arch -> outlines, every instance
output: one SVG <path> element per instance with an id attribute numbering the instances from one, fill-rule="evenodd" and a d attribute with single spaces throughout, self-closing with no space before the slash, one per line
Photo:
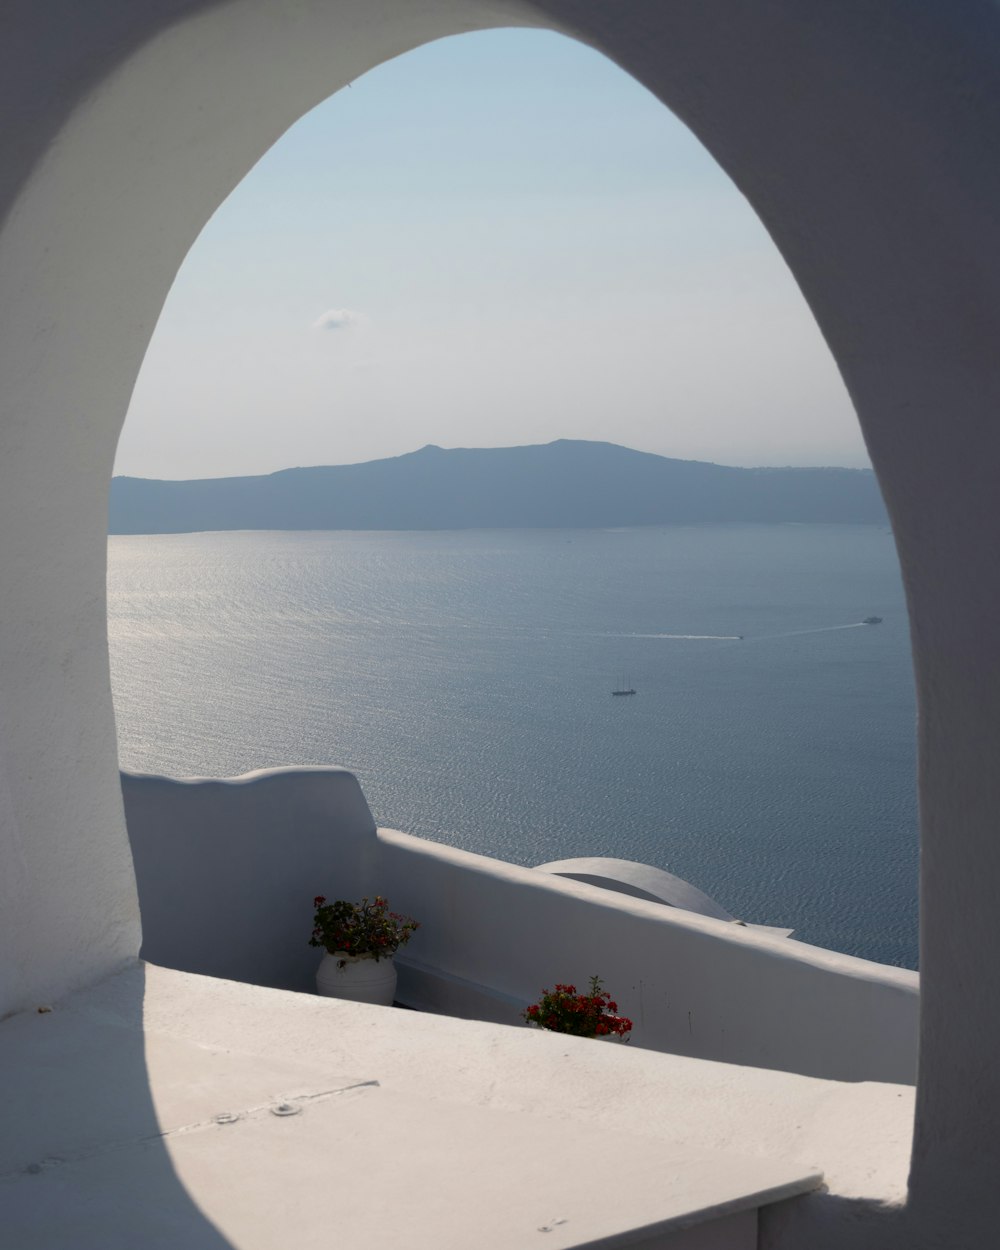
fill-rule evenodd
<path id="1" fill-rule="evenodd" d="M 1000 806 L 1000 675 L 994 639 L 1000 572 L 992 540 L 998 517 L 994 470 L 1000 451 L 1000 167 L 1000 10 L 982 0 L 886 0 L 874 10 L 865 0 L 775 0 L 764 7 L 739 0 L 627 0 L 382 0 L 154 0 L 141 6 L 115 2 L 86 13 L 72 0 L 17 0 L 7 9 L 1 80 L 17 124 L 5 127 L 0 165 L 0 615 L 0 810 L 2 949 L 1 1015 L 95 978 L 136 956 L 139 929 L 118 790 L 108 672 L 103 587 L 106 493 L 118 429 L 153 323 L 185 250 L 223 197 L 283 130 L 322 98 L 382 60 L 439 36 L 499 25 L 545 26 L 592 44 L 639 80 L 690 125 L 754 206 L 799 283 L 844 375 L 893 519 L 911 615 L 920 720 L 922 856 L 922 1041 L 911 1206 L 958 1245 L 985 1236 L 998 1154 L 992 1123 L 1000 1114 L 1000 1078 L 995 1060 L 1000 994 L 1000 943 L 991 920 L 1000 874 L 996 819 Z"/>

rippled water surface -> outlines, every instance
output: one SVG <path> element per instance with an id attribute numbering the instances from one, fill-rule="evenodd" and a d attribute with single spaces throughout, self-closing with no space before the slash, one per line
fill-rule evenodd
<path id="1" fill-rule="evenodd" d="M 676 872 L 749 921 L 794 926 L 802 939 L 890 963 L 916 966 L 915 710 L 905 611 L 892 537 L 882 528 L 842 526 L 699 526 L 615 531 L 514 531 L 419 533 L 230 533 L 109 539 L 109 629 L 121 764 L 127 768 L 184 775 L 226 775 L 286 763 L 342 763 L 356 772 L 380 824 L 524 864 L 591 853 L 640 860 Z M 636 696 L 613 698 L 610 691 L 626 678 Z M 871 613 L 885 618 L 877 627 L 856 624 Z"/>

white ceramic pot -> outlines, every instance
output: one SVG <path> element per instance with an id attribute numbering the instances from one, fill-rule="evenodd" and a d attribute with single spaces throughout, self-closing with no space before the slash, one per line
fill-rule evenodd
<path id="1" fill-rule="evenodd" d="M 391 956 L 377 960 L 369 956 L 354 956 L 325 952 L 316 974 L 317 991 L 320 995 L 391 1007 L 394 997 L 397 979 L 397 974 Z"/>

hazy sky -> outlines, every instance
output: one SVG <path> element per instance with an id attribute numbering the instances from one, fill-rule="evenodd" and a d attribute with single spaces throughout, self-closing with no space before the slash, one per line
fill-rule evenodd
<path id="1" fill-rule="evenodd" d="M 514 445 L 563 437 L 602 439 L 671 456 L 745 465 L 868 464 L 855 417 L 828 350 L 786 267 L 747 204 L 704 150 L 658 101 L 601 56 L 564 38 L 538 32 L 504 31 L 448 38 L 378 68 L 306 116 L 272 148 L 210 221 L 179 272 L 149 349 L 120 443 L 115 472 L 161 478 L 260 473 L 294 465 L 347 463 L 399 454 L 429 443 L 451 446 Z"/>

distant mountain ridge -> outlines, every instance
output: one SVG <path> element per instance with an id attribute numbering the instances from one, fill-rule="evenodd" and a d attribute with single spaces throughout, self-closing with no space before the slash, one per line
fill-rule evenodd
<path id="1" fill-rule="evenodd" d="M 169 481 L 116 476 L 110 486 L 109 533 L 148 534 L 247 529 L 274 530 L 415 530 L 505 528 L 603 528 L 699 522 L 816 522 L 887 523 L 887 516 L 872 470 L 836 468 L 735 468 L 705 462 L 677 460 L 604 442 L 561 439 L 550 444 L 488 449 L 444 449 L 431 445 L 401 456 L 351 465 L 288 469 L 261 476 Z"/>

